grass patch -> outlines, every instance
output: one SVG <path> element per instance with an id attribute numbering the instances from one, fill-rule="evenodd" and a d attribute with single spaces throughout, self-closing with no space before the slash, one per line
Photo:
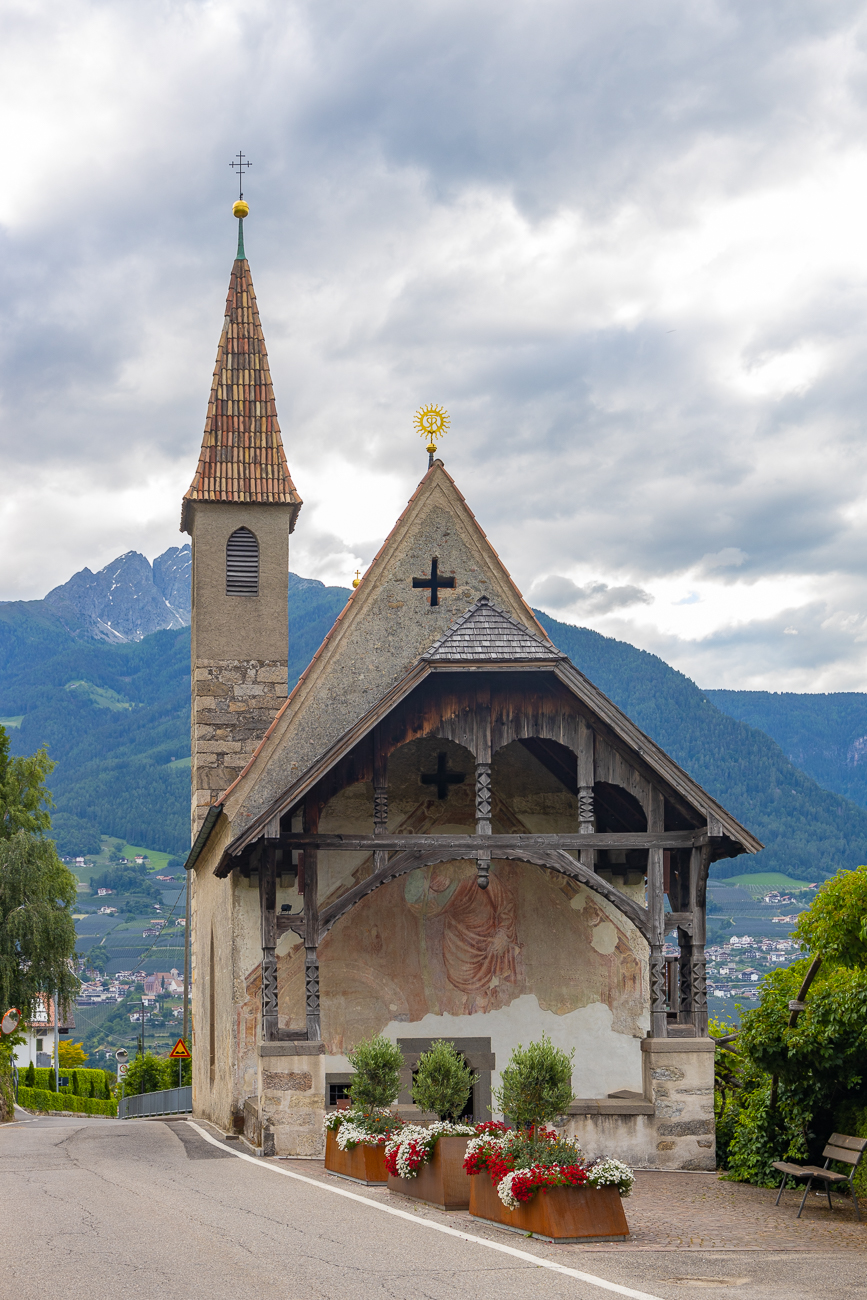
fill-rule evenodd
<path id="1" fill-rule="evenodd" d="M 132 710 L 135 706 L 117 692 L 109 688 L 101 687 L 84 680 L 78 680 L 67 683 L 64 689 L 88 700 L 97 707 L 115 711 Z"/>
<path id="2" fill-rule="evenodd" d="M 723 886 L 731 884 L 743 889 L 753 896 L 760 896 L 772 890 L 788 893 L 806 888 L 808 882 L 804 880 L 798 880 L 781 873 L 771 872 L 766 873 L 744 874 L 709 882 L 711 887 L 716 884 Z M 823 883 L 820 880 L 814 883 Z"/>
<path id="3" fill-rule="evenodd" d="M 9 729 L 18 729 L 20 728 L 25 715 L 17 715 L 19 716 L 12 717 L 0 718 L 0 726 Z"/>

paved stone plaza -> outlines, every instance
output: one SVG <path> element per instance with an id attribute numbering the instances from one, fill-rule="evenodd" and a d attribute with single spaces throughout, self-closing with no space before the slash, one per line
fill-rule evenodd
<path id="1" fill-rule="evenodd" d="M 795 1217 L 804 1188 L 786 1190 L 779 1206 L 775 1206 L 776 1191 L 726 1181 L 714 1173 L 638 1171 L 633 1194 L 624 1202 L 631 1233 L 630 1243 L 550 1246 L 558 1258 L 566 1254 L 604 1253 L 643 1250 L 657 1250 L 786 1251 L 867 1250 L 867 1205 L 862 1205 L 863 1222 L 858 1224 L 850 1198 L 832 1194 L 833 1211 L 829 1211 L 824 1191 L 820 1196 L 811 1192 L 800 1220 Z M 402 1206 L 461 1227 L 477 1235 L 502 1237 L 502 1229 L 487 1226 L 463 1211 L 443 1213 L 381 1189 L 357 1186 L 359 1193 L 372 1198 L 399 1201 Z M 333 1181 L 321 1162 L 287 1160 L 278 1162 L 309 1177 L 316 1173 L 326 1181 Z M 356 1187 L 339 1178 L 334 1182 Z"/>

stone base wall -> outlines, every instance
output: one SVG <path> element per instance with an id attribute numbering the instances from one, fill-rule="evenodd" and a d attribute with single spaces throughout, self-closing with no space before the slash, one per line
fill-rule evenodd
<path id="1" fill-rule="evenodd" d="M 714 1042 L 709 1039 L 646 1039 L 641 1042 L 644 1083 L 644 1098 L 576 1101 L 571 1108 L 566 1132 L 577 1141 L 588 1157 L 614 1156 L 636 1167 L 672 1170 L 712 1170 L 716 1168 L 714 1102 Z"/>
<path id="2" fill-rule="evenodd" d="M 194 837 L 211 803 L 232 784 L 246 765 L 286 699 L 288 670 L 286 661 L 258 660 L 198 660 L 193 664 L 191 712 L 192 824 Z"/>
<path id="3" fill-rule="evenodd" d="M 295 1043 L 278 1043 L 260 1044 L 258 1048 L 258 1094 L 256 1118 L 260 1140 L 257 1144 L 265 1155 L 323 1157 L 325 1144 L 323 1125 L 325 1110 L 325 1044 L 302 1041 Z"/>

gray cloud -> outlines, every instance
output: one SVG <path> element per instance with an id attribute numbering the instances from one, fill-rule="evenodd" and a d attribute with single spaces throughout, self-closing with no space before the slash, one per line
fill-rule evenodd
<path id="1" fill-rule="evenodd" d="M 443 457 L 516 579 L 538 602 L 665 652 L 715 678 L 773 681 L 775 672 L 867 681 L 854 620 L 867 603 L 867 452 L 862 413 L 867 407 L 867 261 L 861 255 L 865 182 L 865 5 L 852 0 L 695 4 L 682 0 L 473 4 L 267 0 L 130 7 L 117 0 L 71 0 L 61 25 L 40 1 L 10 19 L 1 56 L 12 181 L 0 204 L 0 437 L 5 492 L 0 506 L 5 598 L 40 595 L 86 564 L 94 570 L 127 549 L 154 555 L 177 542 L 178 501 L 194 468 L 235 239 L 229 157 L 241 146 L 253 159 L 247 239 L 290 463 L 305 504 L 293 542 L 293 568 L 342 583 L 372 554 L 425 467 L 410 419 L 421 401 L 445 402 L 453 420 Z M 759 583 L 791 584 L 767 623 L 721 611 L 712 637 L 670 632 L 661 611 L 692 600 L 656 596 L 654 586 L 687 574 L 681 591 L 701 579 L 701 610 Z"/>
<path id="2" fill-rule="evenodd" d="M 568 578 L 557 575 L 551 575 L 533 584 L 531 594 L 533 601 L 543 607 L 556 610 L 571 608 L 579 615 L 583 613 L 605 614 L 617 609 L 637 604 L 653 604 L 653 598 L 649 593 L 633 585 L 611 586 L 601 581 L 592 582 L 581 587 Z"/>

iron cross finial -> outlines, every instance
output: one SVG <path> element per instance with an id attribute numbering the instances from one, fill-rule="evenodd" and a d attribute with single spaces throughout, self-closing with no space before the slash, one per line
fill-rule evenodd
<path id="1" fill-rule="evenodd" d="M 243 199 L 243 180 L 244 172 L 252 166 L 251 162 L 246 160 L 243 152 L 239 151 L 238 158 L 230 163 L 232 169 L 238 168 L 239 190 L 239 201 Z"/>

